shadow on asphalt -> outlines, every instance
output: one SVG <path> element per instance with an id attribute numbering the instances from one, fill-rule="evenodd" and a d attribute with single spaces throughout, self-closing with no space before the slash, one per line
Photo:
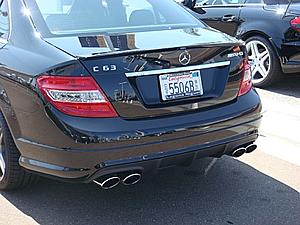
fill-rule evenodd
<path id="1" fill-rule="evenodd" d="M 287 76 L 282 78 L 279 82 L 271 86 L 272 87 L 265 88 L 265 90 L 281 94 L 298 98 L 300 98 L 300 75 L 290 75 L 292 76 Z"/>
<path id="2" fill-rule="evenodd" d="M 300 223 L 300 196 L 298 192 L 274 179 L 265 175 L 249 166 L 237 160 L 227 157 L 219 160 L 205 177 L 204 169 L 209 163 L 208 159 L 199 160 L 191 168 L 174 168 L 162 171 L 155 177 L 147 179 L 135 186 L 129 187 L 118 187 L 109 191 L 100 190 L 95 184 L 68 184 L 47 180 L 43 180 L 37 185 L 32 188 L 12 193 L 1 193 L 10 203 L 42 225 L 57 224 L 63 225 L 68 224 L 110 224 L 216 224 L 220 225 L 233 224 L 245 225 L 284 224 L 295 225 Z"/>

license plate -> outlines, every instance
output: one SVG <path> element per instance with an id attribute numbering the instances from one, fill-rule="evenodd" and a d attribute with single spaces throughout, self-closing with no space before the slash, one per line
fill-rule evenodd
<path id="1" fill-rule="evenodd" d="M 203 95 L 203 89 L 200 71 L 192 71 L 188 72 L 185 72 L 170 74 L 161 75 L 159 76 L 162 98 L 164 101 L 173 100 L 177 99 Z"/>

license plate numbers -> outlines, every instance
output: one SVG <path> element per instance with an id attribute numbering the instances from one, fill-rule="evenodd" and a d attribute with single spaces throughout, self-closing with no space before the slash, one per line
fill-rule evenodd
<path id="1" fill-rule="evenodd" d="M 203 89 L 200 71 L 191 71 L 189 72 L 177 73 L 171 74 L 167 74 L 161 75 L 159 76 L 161 92 L 162 96 L 162 100 L 166 101 L 171 100 L 196 96 L 203 95 Z"/>

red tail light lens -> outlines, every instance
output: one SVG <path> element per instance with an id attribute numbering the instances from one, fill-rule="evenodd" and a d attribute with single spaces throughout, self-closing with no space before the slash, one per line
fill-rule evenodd
<path id="1" fill-rule="evenodd" d="M 292 28 L 297 31 L 300 32 L 300 17 L 297 17 L 292 20 L 290 22 Z"/>
<path id="2" fill-rule="evenodd" d="M 52 76 L 40 76 L 37 80 L 37 85 L 39 89 L 45 98 L 53 105 L 59 110 L 64 113 L 72 116 L 87 117 L 99 117 L 103 118 L 116 117 L 117 114 L 113 107 L 103 92 L 97 84 L 92 77 Z"/>
<path id="3" fill-rule="evenodd" d="M 246 94 L 251 90 L 252 86 L 252 80 L 251 67 L 248 61 L 248 59 L 245 59 L 243 64 L 244 70 L 243 78 L 241 84 L 238 97 Z"/>

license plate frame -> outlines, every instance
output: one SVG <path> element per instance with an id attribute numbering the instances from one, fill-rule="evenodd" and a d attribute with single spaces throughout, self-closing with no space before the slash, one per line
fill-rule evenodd
<path id="1" fill-rule="evenodd" d="M 161 96 L 163 101 L 169 101 L 194 97 L 201 96 L 204 94 L 203 85 L 201 74 L 201 70 L 196 70 L 194 71 L 188 71 L 176 73 L 165 74 L 159 75 L 159 80 Z"/>

